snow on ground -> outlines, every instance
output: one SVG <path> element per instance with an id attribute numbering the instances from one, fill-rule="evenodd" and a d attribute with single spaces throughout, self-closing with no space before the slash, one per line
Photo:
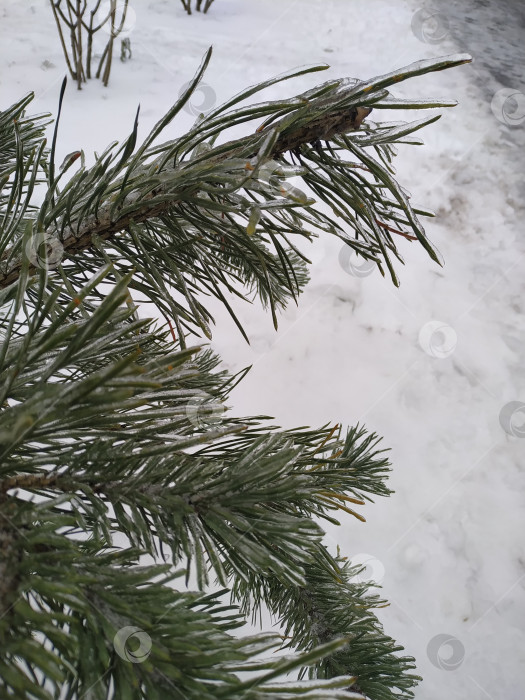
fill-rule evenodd
<path id="1" fill-rule="evenodd" d="M 331 70 L 274 87 L 267 98 L 295 94 L 333 76 L 372 77 L 421 58 L 447 54 L 466 47 L 480 59 L 473 65 L 427 76 L 399 86 L 399 96 L 457 98 L 460 104 L 422 134 L 427 145 L 402 149 L 397 162 L 398 177 L 419 204 L 434 209 L 438 216 L 426 229 L 447 263 L 440 269 L 416 245 L 400 244 L 407 266 L 399 266 L 400 290 L 376 272 L 363 277 L 353 276 L 336 239 L 319 240 L 311 247 L 312 279 L 297 308 L 289 307 L 275 335 L 269 316 L 256 307 L 237 307 L 253 344 L 248 348 L 225 313 L 218 308 L 214 345 L 232 370 L 253 364 L 252 370 L 231 398 L 236 415 L 271 414 L 284 426 L 364 422 L 391 447 L 393 497 L 366 507 L 367 524 L 348 519 L 327 534 L 347 556 L 370 561 L 366 574 L 380 581 L 391 606 L 381 613 L 387 631 L 415 656 L 424 681 L 415 693 L 417 698 L 521 700 L 525 665 L 525 550 L 522 537 L 525 509 L 523 412 L 510 421 L 511 401 L 525 401 L 523 253 L 525 249 L 522 157 L 525 138 L 523 63 L 517 42 L 519 15 L 500 15 L 501 3 L 473 1 L 442 3 L 432 19 L 418 0 L 217 0 L 207 16 L 186 16 L 177 0 L 133 0 L 134 26 L 130 35 L 133 59 L 125 65 L 115 60 L 108 90 L 94 80 L 80 93 L 70 84 L 64 106 L 57 159 L 82 146 L 88 154 L 129 133 L 140 101 L 142 136 L 174 101 L 210 43 L 215 53 L 205 81 L 211 89 L 200 94 L 207 108 L 252 83 L 300 65 L 327 61 Z M 56 112 L 59 87 L 65 70 L 51 13 L 44 0 L 0 0 L 0 109 L 32 89 L 37 93 L 33 110 Z M 183 132 L 195 117 L 184 111 L 165 137 Z M 509 0 L 503 3 L 507 12 L 520 9 Z M 394 121 L 400 115 L 383 113 L 380 118 Z"/>

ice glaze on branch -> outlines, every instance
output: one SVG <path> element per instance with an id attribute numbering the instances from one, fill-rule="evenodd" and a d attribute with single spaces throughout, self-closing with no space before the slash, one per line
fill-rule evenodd
<path id="1" fill-rule="evenodd" d="M 60 192 L 51 188 L 40 211 L 33 234 L 60 239 L 65 260 L 121 232 L 129 232 L 133 225 L 152 224 L 181 204 L 199 208 L 207 218 L 204 228 L 213 228 L 214 214 L 219 208 L 209 195 L 227 202 L 227 215 L 240 214 L 238 193 L 253 186 L 254 177 L 267 162 L 282 158 L 285 153 L 299 151 L 309 144 L 336 140 L 337 148 L 363 164 L 373 180 L 347 180 L 349 163 L 336 156 L 333 149 L 319 147 L 316 158 L 310 157 L 311 168 L 304 178 L 319 198 L 331 207 L 341 225 L 313 211 L 306 196 L 292 205 L 323 219 L 321 229 L 330 230 L 349 242 L 344 228 L 350 226 L 356 233 L 355 250 L 378 263 L 385 262 L 395 284 L 397 279 L 389 258 L 389 252 L 401 260 L 390 232 L 399 232 L 398 222 L 407 226 L 435 261 L 439 262 L 439 256 L 426 237 L 415 210 L 394 178 L 387 162 L 392 158 L 394 144 L 407 142 L 407 136 L 439 117 L 394 127 L 376 124 L 354 138 L 371 109 L 416 109 L 453 106 L 454 102 L 434 100 L 413 101 L 391 98 L 386 87 L 415 76 L 470 62 L 470 56 L 463 54 L 417 62 L 400 70 L 368 81 L 342 80 L 330 81 L 293 99 L 260 104 L 231 111 L 227 109 L 267 86 L 290 76 L 269 81 L 246 91 L 201 119 L 188 133 L 172 142 L 153 147 L 152 142 L 188 101 L 199 82 L 211 55 L 209 51 L 199 71 L 184 95 L 155 127 L 142 145 L 136 151 L 137 119 L 132 134 L 116 154 L 110 147 L 90 170 L 82 168 Z M 0 288 L 5 288 L 18 279 L 25 254 L 18 240 L 0 256 Z M 263 128 L 247 136 L 212 148 L 215 138 L 230 127 L 266 116 Z M 291 204 L 274 191 L 264 193 L 263 209 L 278 211 Z M 364 151 L 365 146 L 373 146 L 379 159 Z M 299 226 L 289 231 L 299 234 L 303 229 Z M 318 66 L 301 73 L 322 69 Z M 239 234 L 232 222 L 233 235 Z M 400 233 L 410 239 L 407 231 Z"/>
<path id="2" fill-rule="evenodd" d="M 133 192 L 118 207 L 117 212 L 129 208 L 136 200 L 137 206 L 132 212 L 112 218 L 112 202 L 100 205 L 98 215 L 89 217 L 79 226 L 75 235 L 70 224 L 60 238 L 66 255 L 73 255 L 91 246 L 95 236 L 104 241 L 117 233 L 127 230 L 131 222 L 141 223 L 157 217 L 199 191 L 198 185 L 173 192 L 169 182 L 158 186 L 139 200 Z M 367 115 L 371 112 L 370 108 L 359 107 L 348 110 L 337 110 L 312 119 L 309 123 L 278 137 L 274 147 L 265 160 L 277 158 L 286 152 L 298 149 L 304 144 L 330 139 L 337 135 L 358 129 Z M 258 155 L 256 147 L 270 130 L 279 129 L 278 123 L 258 133 L 229 143 L 230 148 L 227 153 L 218 156 L 211 161 L 216 164 L 231 158 L 252 158 Z M 0 288 L 5 288 L 17 280 L 22 264 L 21 259 L 6 271 L 0 270 Z M 11 253 L 8 249 L 0 260 L 0 267 L 3 268 Z M 181 168 L 173 167 L 163 171 L 164 178 L 170 171 L 174 173 Z M 46 231 L 50 235 L 56 235 L 56 229 Z M 161 202 L 155 201 L 160 197 L 167 197 Z M 30 265 L 30 271 L 36 269 Z"/>

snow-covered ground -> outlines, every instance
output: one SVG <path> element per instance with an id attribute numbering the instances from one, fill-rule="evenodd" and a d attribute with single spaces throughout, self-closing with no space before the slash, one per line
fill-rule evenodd
<path id="1" fill-rule="evenodd" d="M 115 61 L 108 89 L 93 81 L 79 92 L 70 84 L 64 104 L 57 159 L 80 147 L 91 153 L 128 134 L 140 101 L 142 136 L 168 108 L 194 72 L 207 46 L 214 44 L 214 56 L 205 80 L 210 89 L 200 94 L 206 108 L 254 82 L 303 64 L 329 62 L 330 71 L 275 86 L 267 97 L 291 96 L 333 76 L 371 77 L 422 58 L 468 50 L 479 59 L 475 64 L 419 78 L 398 87 L 398 96 L 458 98 L 460 104 L 424 132 L 425 147 L 403 147 L 397 161 L 397 176 L 418 203 L 437 211 L 425 228 L 447 262 L 443 269 L 431 262 L 416 244 L 400 244 L 406 261 L 398 291 L 376 272 L 360 278 L 352 275 L 337 239 L 318 240 L 312 247 L 312 279 L 298 306 L 285 312 L 276 335 L 269 316 L 256 307 L 239 307 L 239 314 L 253 342 L 248 348 L 223 310 L 217 307 L 214 345 L 232 370 L 253 364 L 253 369 L 231 398 L 236 415 L 270 414 L 283 426 L 363 422 L 391 447 L 393 497 L 366 506 L 366 525 L 349 519 L 328 534 L 350 558 L 369 559 L 369 575 L 381 580 L 390 607 L 382 612 L 385 629 L 416 657 L 423 680 L 415 695 L 422 700 L 522 700 L 525 675 L 525 523 L 524 416 L 525 392 L 524 196 L 525 94 L 519 3 L 469 0 L 437 3 L 430 19 L 429 6 L 412 0 L 217 0 L 207 16 L 186 16 L 178 0 L 132 0 L 131 62 Z M 0 0 L 0 110 L 30 90 L 36 91 L 34 110 L 55 112 L 64 65 L 50 9 L 44 0 Z M 165 136 L 184 132 L 195 117 L 186 110 Z"/>

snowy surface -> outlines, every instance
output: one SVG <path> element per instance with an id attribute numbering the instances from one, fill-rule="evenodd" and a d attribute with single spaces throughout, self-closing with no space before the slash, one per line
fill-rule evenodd
<path id="1" fill-rule="evenodd" d="M 414 201 L 438 213 L 425 227 L 447 263 L 439 269 L 415 243 L 400 242 L 407 266 L 398 266 L 402 287 L 397 290 L 376 272 L 357 278 L 340 261 L 341 244 L 335 239 L 318 240 L 311 248 L 312 279 L 298 306 L 284 313 L 276 335 L 269 316 L 256 307 L 239 307 L 239 313 L 254 344 L 248 348 L 223 310 L 217 308 L 214 344 L 231 370 L 253 364 L 252 371 L 232 396 L 232 410 L 239 415 L 270 413 L 284 426 L 363 422 L 391 447 L 393 497 L 366 506 L 366 525 L 350 519 L 328 533 L 347 556 L 370 562 L 367 572 L 381 583 L 391 606 L 380 613 L 386 630 L 416 657 L 423 680 L 415 695 L 422 700 L 461 699 L 522 700 L 525 671 L 525 548 L 524 413 L 516 412 L 511 425 L 509 402 L 525 401 L 523 167 L 525 120 L 523 62 L 514 39 L 519 28 L 517 16 L 497 17 L 499 3 L 441 2 L 443 10 L 429 20 L 418 2 L 393 0 L 217 0 L 207 16 L 186 16 L 178 0 L 133 0 L 132 61 L 115 61 L 108 90 L 94 80 L 80 93 L 70 84 L 64 105 L 57 160 L 81 146 L 89 155 L 130 132 L 137 104 L 141 103 L 141 135 L 164 113 L 193 74 L 208 44 L 214 44 L 214 58 L 205 80 L 210 89 L 200 94 L 207 108 L 252 83 L 300 65 L 327 61 L 331 70 L 276 86 L 267 98 L 298 93 L 332 77 L 372 77 L 419 59 L 468 50 L 481 59 L 475 64 L 412 80 L 395 90 L 397 96 L 457 98 L 459 105 L 422 133 L 425 147 L 403 147 L 397 162 L 398 179 L 412 194 Z M 37 92 L 33 110 L 55 112 L 64 67 L 52 15 L 44 0 L 0 0 L 0 110 L 30 90 Z M 184 132 L 195 117 L 184 111 L 165 137 Z M 492 76 L 486 66 L 499 60 L 501 69 Z M 401 115 L 384 113 L 379 117 L 396 121 Z"/>

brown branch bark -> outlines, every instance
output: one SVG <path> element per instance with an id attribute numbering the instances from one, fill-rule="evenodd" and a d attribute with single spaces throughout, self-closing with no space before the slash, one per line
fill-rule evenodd
<path id="1" fill-rule="evenodd" d="M 95 236 L 104 240 L 128 229 L 131 223 L 141 223 L 157 217 L 166 212 L 182 201 L 181 197 L 174 194 L 172 199 L 160 202 L 151 202 L 157 197 L 170 194 L 169 184 L 161 184 L 142 199 L 131 213 L 110 219 L 111 203 L 99 206 L 99 215 L 88 217 L 77 227 L 73 226 L 68 227 L 61 240 L 65 256 L 71 256 L 91 247 Z M 295 150 L 303 145 L 323 140 L 328 140 L 339 134 L 356 130 L 372 110 L 367 107 L 358 107 L 347 110 L 339 110 L 313 119 L 307 124 L 279 136 L 268 159 L 277 158 L 286 152 Z M 230 157 L 243 157 L 247 159 L 257 156 L 257 150 L 249 150 L 260 142 L 260 133 L 258 137 L 248 136 L 231 142 L 232 149 L 225 155 L 218 156 L 217 161 L 225 160 Z M 0 272 L 0 289 L 8 286 L 18 279 L 22 264 L 21 260 L 16 260 L 9 268 Z M 132 197 L 127 197 L 119 208 L 122 211 L 135 201 Z M 0 259 L 0 268 L 10 256 L 10 250 L 6 250 Z M 193 186 L 184 191 L 185 198 L 197 189 Z M 262 133 L 274 128 L 277 124 L 266 128 Z M 47 233 L 56 236 L 56 229 Z"/>
<path id="2" fill-rule="evenodd" d="M 16 488 L 27 489 L 37 489 L 49 487 L 55 483 L 60 476 L 57 474 L 40 474 L 25 474 L 12 477 L 0 481 L 0 494 L 4 494 L 9 490 Z"/>
<path id="3" fill-rule="evenodd" d="M 51 5 L 53 13 L 56 23 L 58 31 L 61 44 L 66 62 L 67 67 L 73 80 L 77 80 L 70 61 L 69 56 L 65 42 L 59 17 L 54 3 L 52 0 Z"/>
<path id="4" fill-rule="evenodd" d="M 19 578 L 18 566 L 21 556 L 19 541 L 21 534 L 11 522 L 11 514 L 14 506 L 3 494 L 0 498 L 0 618 L 8 614 L 18 598 Z M 2 641 L 0 637 L 0 647 Z"/>

